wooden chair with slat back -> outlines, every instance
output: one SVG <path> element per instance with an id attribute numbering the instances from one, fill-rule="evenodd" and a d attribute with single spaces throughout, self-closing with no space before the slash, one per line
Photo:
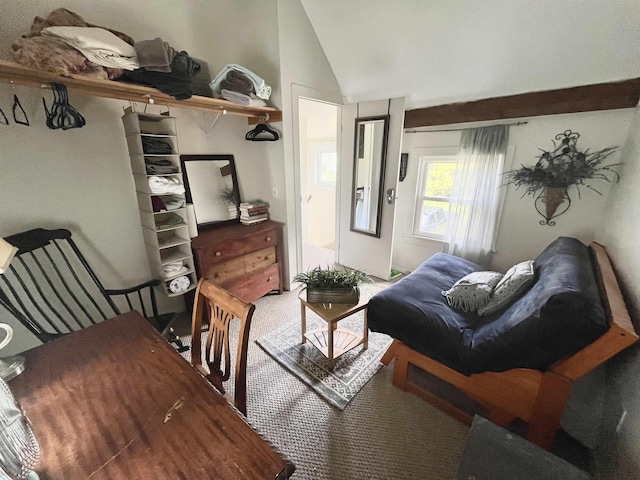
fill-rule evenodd
<path id="1" fill-rule="evenodd" d="M 142 314 L 150 323 L 157 330 L 181 352 L 188 350 L 174 332 L 172 326 L 176 318 L 176 313 L 159 314 L 154 290 L 161 282 L 156 279 L 125 289 L 106 289 L 72 238 L 72 233 L 66 229 L 52 230 L 37 228 L 6 237 L 5 240 L 19 249 L 8 271 L 0 277 L 0 304 L 41 341 L 45 343 L 67 334 L 90 326 L 125 312 L 135 310 Z M 4 310 L 0 308 L 0 316 Z"/>
<path id="2" fill-rule="evenodd" d="M 229 328 L 231 320 L 235 317 L 240 321 L 235 363 L 234 396 L 234 403 L 237 409 L 246 416 L 246 377 L 247 355 L 250 325 L 255 305 L 246 303 L 207 279 L 203 278 L 199 281 L 195 295 L 192 322 L 192 350 L 191 363 L 198 371 L 208 379 L 221 394 L 226 393 L 222 383 L 230 378 L 231 358 Z M 202 335 L 206 335 L 205 350 L 205 360 L 207 368 L 202 365 Z M 209 321 L 209 331 L 202 332 L 203 321 Z"/>

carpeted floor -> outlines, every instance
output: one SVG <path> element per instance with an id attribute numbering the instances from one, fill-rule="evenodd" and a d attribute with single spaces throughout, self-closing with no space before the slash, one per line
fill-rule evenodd
<path id="1" fill-rule="evenodd" d="M 441 412 L 422 400 L 393 386 L 391 382 L 392 366 L 383 367 L 360 391 L 344 410 L 340 411 L 327 403 L 314 391 L 279 364 L 259 347 L 255 341 L 286 324 L 299 320 L 298 291 L 263 297 L 255 302 L 256 308 L 251 327 L 248 358 L 248 418 L 257 429 L 295 463 L 297 469 L 291 479 L 302 480 L 398 479 L 442 480 L 454 478 L 468 432 L 468 427 Z"/>

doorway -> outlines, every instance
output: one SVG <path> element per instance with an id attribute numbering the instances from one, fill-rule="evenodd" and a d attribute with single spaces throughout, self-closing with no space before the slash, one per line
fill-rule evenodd
<path id="1" fill-rule="evenodd" d="M 305 272 L 314 267 L 333 267 L 336 257 L 337 229 L 336 208 L 339 179 L 338 175 L 339 167 L 338 127 L 340 114 L 340 106 L 308 98 L 299 97 L 298 102 L 298 113 L 299 143 L 298 148 L 300 200 L 302 256 L 298 271 Z"/>

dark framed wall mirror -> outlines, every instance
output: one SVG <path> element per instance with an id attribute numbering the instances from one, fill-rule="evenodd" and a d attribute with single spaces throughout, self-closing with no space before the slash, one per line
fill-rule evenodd
<path id="1" fill-rule="evenodd" d="M 383 202 L 383 189 L 385 178 L 385 171 L 389 122 L 389 115 L 357 118 L 355 122 L 355 148 L 353 168 L 353 178 L 351 224 L 351 231 L 379 237 Z"/>
<path id="2" fill-rule="evenodd" d="M 240 198 L 234 159 L 232 154 L 216 155 L 203 154 L 203 155 L 180 155 L 186 201 L 193 204 L 197 223 L 199 229 L 206 229 L 230 223 L 239 223 L 238 217 Z M 231 205 L 235 206 L 235 218 L 230 218 L 230 209 Z"/>

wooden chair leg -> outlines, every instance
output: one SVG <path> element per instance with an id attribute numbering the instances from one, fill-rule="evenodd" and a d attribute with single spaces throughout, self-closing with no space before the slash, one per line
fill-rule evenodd
<path id="1" fill-rule="evenodd" d="M 564 408 L 570 392 L 572 381 L 566 378 L 551 372 L 546 372 L 542 379 L 527 432 L 527 439 L 533 443 L 547 450 L 551 450 L 553 446 L 556 432 L 560 426 L 560 422 Z"/>

